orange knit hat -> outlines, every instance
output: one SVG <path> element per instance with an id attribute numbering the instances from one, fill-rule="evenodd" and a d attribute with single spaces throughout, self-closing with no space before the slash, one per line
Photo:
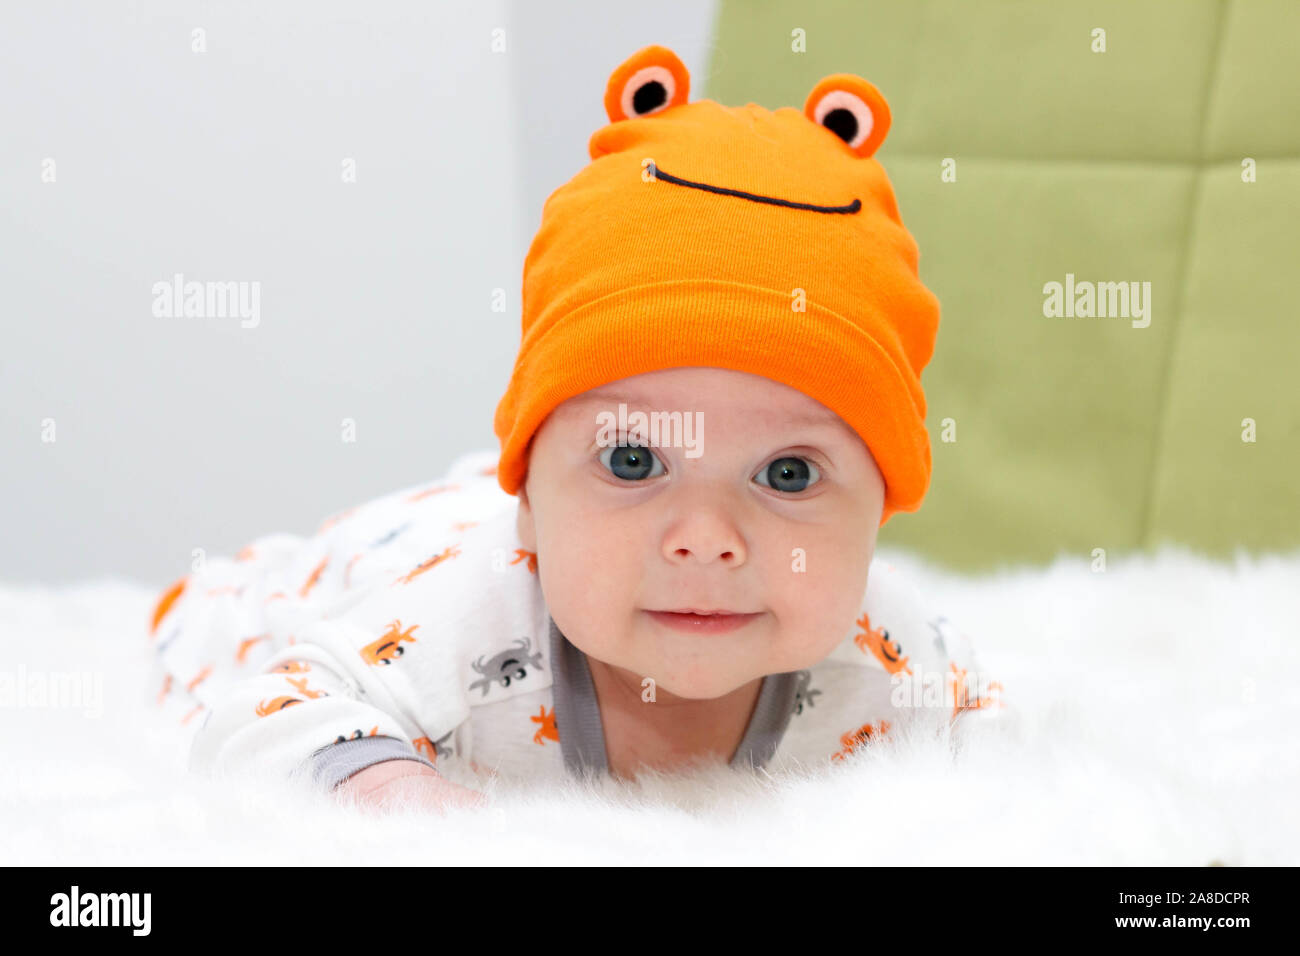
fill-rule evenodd
<path id="1" fill-rule="evenodd" d="M 710 100 L 688 102 L 689 74 L 675 53 L 661 46 L 647 46 L 617 68 L 608 81 L 604 103 L 611 122 L 589 139 L 590 164 L 550 195 L 524 265 L 521 345 L 509 385 L 495 412 L 494 429 L 502 444 L 497 482 L 513 495 L 525 479 L 530 439 L 554 407 L 588 390 L 628 376 L 679 366 L 712 366 L 753 373 L 796 388 L 836 412 L 866 443 L 886 481 L 882 526 L 897 511 L 916 511 L 929 485 L 931 458 L 920 375 L 931 356 L 939 319 L 939 301 L 918 279 L 918 248 L 901 222 L 890 182 L 874 155 L 890 128 L 888 104 L 872 84 L 853 74 L 830 74 L 815 85 L 802 108 L 726 107 Z"/>

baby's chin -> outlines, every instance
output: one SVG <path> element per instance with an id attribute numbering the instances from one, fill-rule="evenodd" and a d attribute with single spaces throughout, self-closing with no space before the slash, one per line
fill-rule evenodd
<path id="1" fill-rule="evenodd" d="M 697 672 L 687 675 L 681 675 L 674 672 L 672 668 L 667 666 L 660 669 L 659 675 L 655 680 L 655 692 L 661 697 L 666 693 L 678 698 L 701 701 L 718 699 L 736 691 L 761 676 L 748 673 L 742 674 L 730 671 L 705 674 Z"/>
<path id="2" fill-rule="evenodd" d="M 753 670 L 754 662 L 746 659 L 741 666 L 730 654 L 717 661 L 707 660 L 711 655 L 695 655 L 692 661 L 685 660 L 685 654 L 673 652 L 671 648 L 632 647 L 605 640 L 582 648 L 589 660 L 594 659 L 607 669 L 617 669 L 622 692 L 635 692 L 645 701 L 649 701 L 651 690 L 661 700 L 667 695 L 690 700 L 713 700 L 731 693 L 761 675 Z"/>
<path id="3" fill-rule="evenodd" d="M 641 675 L 643 689 L 645 677 L 653 679 L 656 693 L 661 697 L 666 694 L 679 698 L 693 700 L 713 700 L 734 692 L 765 674 L 762 661 L 753 659 L 753 655 L 742 661 L 737 660 L 734 653 L 724 653 L 718 660 L 708 660 L 718 655 L 702 655 L 693 661 L 685 661 L 682 654 L 662 653 L 636 654 L 637 659 L 626 664 L 615 664 L 634 674 Z"/>

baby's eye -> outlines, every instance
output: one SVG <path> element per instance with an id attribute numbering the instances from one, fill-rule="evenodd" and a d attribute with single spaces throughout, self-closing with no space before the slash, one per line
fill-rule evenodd
<path id="1" fill-rule="evenodd" d="M 605 448 L 598 458 L 615 476 L 625 480 L 634 481 L 657 476 L 664 473 L 662 462 L 645 446 L 619 445 Z"/>
<path id="2" fill-rule="evenodd" d="M 773 460 L 767 467 L 756 474 L 754 479 L 767 478 L 758 482 L 779 491 L 798 492 L 813 484 L 820 475 L 816 465 L 804 458 L 789 456 Z M 810 481 L 810 470 L 813 477 Z"/>

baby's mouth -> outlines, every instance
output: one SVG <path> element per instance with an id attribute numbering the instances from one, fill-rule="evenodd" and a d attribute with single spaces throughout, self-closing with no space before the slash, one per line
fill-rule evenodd
<path id="1" fill-rule="evenodd" d="M 745 626 L 763 615 L 762 612 L 735 612 L 723 610 L 689 609 L 658 611 L 646 609 L 646 613 L 651 619 L 664 626 L 680 631 L 691 633 L 720 633 L 732 631 Z"/>

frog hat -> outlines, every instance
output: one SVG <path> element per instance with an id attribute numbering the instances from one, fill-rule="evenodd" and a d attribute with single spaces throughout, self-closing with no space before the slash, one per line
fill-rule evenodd
<path id="1" fill-rule="evenodd" d="M 653 44 L 638 51 L 612 73 L 603 99 L 610 123 L 591 135 L 589 164 L 550 195 L 524 264 L 521 344 L 510 383 L 495 412 L 494 428 L 502 446 L 497 472 L 499 485 L 512 496 L 525 480 L 530 440 L 552 409 L 574 395 L 628 376 L 679 366 L 712 366 L 748 372 L 794 387 L 833 410 L 862 437 L 886 480 L 882 527 L 893 513 L 918 509 L 930 482 L 931 456 L 920 375 L 932 354 L 939 318 L 939 300 L 918 280 L 918 245 L 902 224 L 891 185 L 875 154 L 890 128 L 889 106 L 874 85 L 853 74 L 827 75 L 813 87 L 802 108 L 727 107 L 705 98 L 688 103 L 689 73 L 673 51 Z"/>

